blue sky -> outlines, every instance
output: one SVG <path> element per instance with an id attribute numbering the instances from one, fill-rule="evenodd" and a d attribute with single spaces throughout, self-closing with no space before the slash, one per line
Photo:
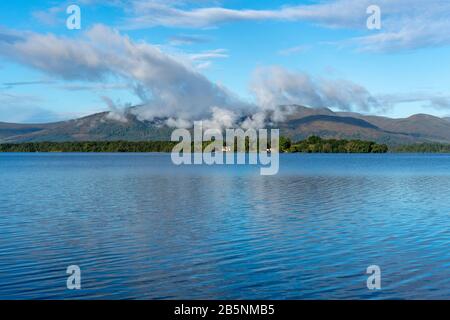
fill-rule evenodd
<path id="1" fill-rule="evenodd" d="M 441 116 L 450 116 L 450 34 L 450 4 L 446 1 L 393 0 L 389 1 L 342 0 L 320 1 L 251 1 L 115 0 L 111 1 L 95 0 L 65 1 L 37 0 L 20 0 L 0 3 L 0 121 L 17 122 L 45 122 L 71 118 L 95 112 L 137 104 L 148 105 L 147 117 L 163 116 L 184 120 L 193 120 L 211 116 L 213 108 L 274 109 L 280 104 L 297 104 L 396 117 L 406 117 L 416 113 L 425 113 Z M 67 6 L 77 4 L 81 10 L 81 30 L 69 30 L 66 26 Z M 366 8 L 372 4 L 378 5 L 381 13 L 381 30 L 369 30 L 366 25 L 367 15 Z"/>

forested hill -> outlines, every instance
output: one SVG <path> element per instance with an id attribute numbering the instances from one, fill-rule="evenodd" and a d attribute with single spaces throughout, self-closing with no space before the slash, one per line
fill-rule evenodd
<path id="1" fill-rule="evenodd" d="M 309 108 L 301 106 L 279 106 L 287 115 L 282 121 L 268 124 L 267 129 L 274 128 L 280 129 L 280 134 L 290 138 L 294 141 L 304 140 L 311 136 L 319 136 L 326 139 L 339 139 L 372 141 L 392 147 L 409 144 L 422 143 L 450 143 L 450 121 L 445 118 L 434 117 L 429 115 L 416 115 L 402 119 L 394 119 L 385 117 L 364 115 L 350 112 L 335 112 L 326 108 Z M 0 143 L 46 142 L 87 141 L 169 141 L 174 128 L 168 126 L 168 119 L 161 118 L 149 120 L 140 119 L 132 111 L 136 109 L 130 108 L 119 121 L 109 112 L 98 113 L 81 118 L 72 120 L 46 124 L 13 124 L 0 122 Z M 271 118 L 270 112 L 267 111 L 267 119 Z M 240 127 L 238 122 L 235 127 Z"/>

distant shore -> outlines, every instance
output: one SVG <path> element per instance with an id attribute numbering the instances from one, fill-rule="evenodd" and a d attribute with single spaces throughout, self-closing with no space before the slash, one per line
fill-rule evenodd
<path id="1" fill-rule="evenodd" d="M 312 136 L 307 139 L 296 142 L 292 142 L 289 138 L 281 137 L 279 147 L 280 152 L 285 153 L 388 153 L 450 153 L 450 144 L 428 143 L 406 145 L 395 147 L 389 147 L 385 144 L 379 144 L 371 141 L 335 139 L 323 139 L 316 136 Z M 133 153 L 156 152 L 171 152 L 178 142 L 166 141 L 82 141 L 78 142 L 38 142 L 16 143 L 0 143 L 0 152 L 107 152 L 128 152 Z M 212 142 L 204 142 L 202 147 L 205 147 Z M 245 151 L 249 151 L 248 143 Z"/>

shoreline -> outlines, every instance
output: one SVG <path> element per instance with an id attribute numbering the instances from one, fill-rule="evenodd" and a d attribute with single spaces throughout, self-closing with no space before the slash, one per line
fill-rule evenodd
<path id="1" fill-rule="evenodd" d="M 371 141 L 338 139 L 324 139 L 317 136 L 312 136 L 304 140 L 293 142 L 288 138 L 284 137 L 280 137 L 278 149 L 279 153 L 346 154 L 378 154 L 391 153 L 400 154 L 404 153 L 441 154 L 450 154 L 450 144 L 436 143 L 422 143 L 390 146 Z M 177 145 L 183 142 L 165 141 L 134 141 L 117 140 L 113 141 L 77 141 L 43 142 L 0 143 L 0 153 L 171 153 Z M 238 145 L 240 145 L 239 150 L 245 150 L 246 154 L 254 151 L 250 149 L 248 141 L 241 141 L 235 140 L 234 147 L 228 148 L 224 141 L 222 151 L 216 152 L 231 153 L 238 153 Z M 211 141 L 204 141 L 202 146 L 203 150 L 213 142 Z M 185 152 L 189 153 L 195 148 L 191 143 L 191 149 Z"/>
<path id="2" fill-rule="evenodd" d="M 172 153 L 169 151 L 0 151 L 0 155 L 3 154 L 166 154 L 170 155 Z M 293 154 L 306 155 L 366 155 L 402 155 L 400 154 L 409 155 L 422 155 L 433 154 L 450 155 L 450 152 L 419 152 L 389 151 L 384 153 L 360 152 L 293 152 L 281 152 L 278 154 L 295 155 Z M 227 154 L 231 152 L 223 152 L 223 154 Z M 238 154 L 240 152 L 234 152 L 234 154 Z M 196 154 L 192 152 L 188 154 Z M 245 154 L 249 154 L 249 152 L 245 152 Z"/>

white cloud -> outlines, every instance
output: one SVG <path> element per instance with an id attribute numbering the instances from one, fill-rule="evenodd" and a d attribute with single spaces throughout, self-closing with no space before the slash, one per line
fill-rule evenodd
<path id="1" fill-rule="evenodd" d="M 235 9 L 223 7 L 220 1 L 196 0 L 192 1 L 182 0 L 79 0 L 81 6 L 95 5 L 114 6 L 122 9 L 125 15 L 121 20 L 121 28 L 128 29 L 140 29 L 158 26 L 181 28 L 208 28 L 215 27 L 221 24 L 242 21 L 302 21 L 328 28 L 342 28 L 359 31 L 361 35 L 342 42 L 363 51 L 380 52 L 393 52 L 407 50 L 414 50 L 420 48 L 450 45 L 450 18 L 450 2 L 445 0 L 327 0 L 298 5 L 288 5 L 273 9 Z M 43 23 L 50 25 L 59 23 L 69 2 L 64 2 L 62 5 L 33 13 L 33 16 Z M 367 7 L 375 4 L 381 8 L 382 29 L 378 31 L 367 30 L 366 23 L 368 16 L 366 12 Z M 205 40 L 197 36 L 177 36 L 171 41 L 175 45 L 182 45 Z"/>
<path id="2" fill-rule="evenodd" d="M 301 53 L 306 52 L 310 47 L 306 45 L 300 45 L 298 46 L 297 46 L 285 49 L 278 51 L 278 54 L 284 56 L 288 56 Z"/>
<path id="3" fill-rule="evenodd" d="M 116 103 L 109 98 L 110 97 L 103 96 L 102 98 L 103 100 L 107 105 L 110 111 L 109 112 L 106 117 L 113 120 L 121 122 L 127 122 L 128 120 L 125 112 L 128 106 L 129 107 L 131 106 L 128 104 L 121 106 Z"/>
<path id="4" fill-rule="evenodd" d="M 210 41 L 210 39 L 206 37 L 198 35 L 181 34 L 179 35 L 175 35 L 170 37 L 169 40 L 169 44 L 173 46 L 179 46 L 197 44 L 202 43 L 206 43 Z"/>
<path id="5" fill-rule="evenodd" d="M 450 110 L 450 95 L 437 92 L 409 92 L 407 93 L 385 94 L 378 96 L 378 100 L 384 105 L 386 109 L 390 109 L 400 104 L 411 103 L 421 104 L 422 107 L 437 110 Z"/>
<path id="6" fill-rule="evenodd" d="M 216 50 L 211 50 L 205 51 L 198 53 L 189 54 L 188 57 L 193 63 L 196 69 L 199 70 L 204 70 L 209 68 L 212 64 L 212 60 L 215 59 L 222 59 L 227 58 L 229 57 L 228 52 L 226 49 L 214 49 Z"/>
<path id="7" fill-rule="evenodd" d="M 274 66 L 272 67 L 260 67 L 255 72 L 250 87 L 250 89 L 256 98 L 257 104 L 266 109 L 275 109 L 281 105 L 298 104 L 313 107 L 329 107 L 344 110 L 367 111 L 381 107 L 376 98 L 370 94 L 368 90 L 361 86 L 352 82 L 341 79 L 334 80 L 321 78 L 315 78 L 305 73 L 299 72 L 291 72 L 281 67 Z"/>
<path id="8" fill-rule="evenodd" d="M 134 42 L 130 38 L 102 25 L 97 25 L 85 33 L 83 37 L 76 39 L 60 37 L 51 34 L 23 33 L 20 40 L 0 42 L 0 55 L 42 71 L 49 75 L 68 80 L 99 82 L 106 81 L 112 77 L 127 81 L 135 90 L 146 106 L 140 116 L 149 118 L 156 117 L 174 117 L 186 119 L 199 119 L 210 113 L 211 106 L 233 109 L 244 105 L 225 88 L 211 82 L 186 62 L 164 53 L 156 46 L 143 42 Z M 206 53 L 204 57 L 214 55 L 224 55 L 223 51 Z"/>
<path id="9" fill-rule="evenodd" d="M 286 6 L 274 10 L 230 9 L 222 7 L 189 7 L 189 2 L 183 1 L 167 2 L 143 0 L 135 0 L 133 3 L 133 15 L 128 18 L 128 27 L 133 28 L 137 28 L 150 27 L 158 25 L 177 27 L 182 27 L 201 28 L 214 26 L 221 23 L 239 21 L 278 20 L 292 21 L 301 20 L 317 22 L 325 24 L 329 26 L 356 26 L 365 21 L 365 14 L 367 6 L 364 7 L 364 1 L 342 0 L 316 4 L 293 6 Z"/>
<path id="10" fill-rule="evenodd" d="M 201 60 L 206 60 L 220 58 L 227 58 L 229 57 L 228 53 L 226 49 L 217 49 L 213 50 L 210 50 L 199 53 L 197 53 L 189 55 L 190 59 L 194 61 Z"/>
<path id="11" fill-rule="evenodd" d="M 32 16 L 41 23 L 50 26 L 54 26 L 58 24 L 63 24 L 64 20 L 60 15 L 64 12 L 64 8 L 62 7 L 52 7 L 46 10 L 40 10 L 32 12 Z"/>
<path id="12" fill-rule="evenodd" d="M 178 118 L 171 118 L 173 117 L 166 119 L 166 125 L 173 128 L 182 128 L 187 129 L 192 127 L 192 122 L 184 119 Z"/>
<path id="13" fill-rule="evenodd" d="M 206 129 L 220 129 L 218 130 L 229 128 L 235 128 L 238 118 L 238 114 L 234 111 L 221 108 L 217 107 L 211 107 L 211 116 L 209 119 L 203 120 L 203 128 Z"/>
<path id="14" fill-rule="evenodd" d="M 200 63 L 195 66 L 198 71 L 199 69 L 199 71 L 207 69 L 211 67 L 212 63 L 211 61 L 205 61 Z"/>
<path id="15" fill-rule="evenodd" d="M 266 124 L 267 116 L 266 112 L 262 111 L 254 113 L 254 114 L 249 116 L 242 122 L 240 126 L 244 129 L 257 129 L 264 128 Z"/>
<path id="16" fill-rule="evenodd" d="M 209 66 L 213 58 L 227 58 L 228 52 L 224 49 L 210 50 L 182 57 L 166 54 L 160 47 L 144 42 L 135 41 L 113 29 L 98 25 L 86 31 L 80 38 L 71 38 L 46 34 L 0 30 L 0 55 L 14 61 L 41 71 L 51 77 L 70 81 L 63 84 L 65 88 L 75 90 L 92 90 L 129 89 L 142 99 L 143 106 L 133 110 L 140 118 L 149 119 L 156 117 L 167 117 L 167 125 L 184 127 L 196 120 L 204 119 L 208 127 L 226 127 L 238 123 L 243 127 L 260 127 L 268 120 L 276 121 L 282 119 L 286 110 L 279 109 L 278 105 L 300 104 L 315 107 L 329 107 L 338 109 L 369 112 L 386 108 L 410 99 L 436 109 L 444 109 L 450 106 L 450 99 L 445 95 L 432 94 L 393 96 L 375 96 L 362 86 L 347 80 L 314 77 L 304 73 L 289 71 L 279 67 L 258 68 L 254 74 L 250 89 L 262 111 L 254 106 L 243 102 L 224 87 L 210 81 L 197 70 Z M 36 84 L 32 80 L 11 85 Z M 29 105 L 23 105 L 22 110 L 30 110 Z M 77 81 L 85 81 L 89 84 L 79 85 Z M 106 101 L 111 106 L 116 104 Z"/>
<path id="17" fill-rule="evenodd" d="M 196 1 L 194 6 L 191 1 L 174 1 L 134 0 L 125 21 L 125 28 L 138 29 L 157 26 L 195 28 L 206 28 L 237 21 L 265 21 L 269 20 L 286 21 L 304 21 L 330 28 L 343 28 L 365 32 L 362 36 L 353 38 L 349 43 L 356 46 L 359 50 L 388 52 L 392 51 L 411 50 L 424 47 L 450 45 L 450 34 L 446 31 L 450 29 L 450 2 L 441 0 L 377 0 L 332 0 L 294 6 L 284 6 L 277 9 L 232 9 L 219 6 L 207 6 L 208 1 Z M 368 16 L 366 12 L 367 7 L 374 4 L 378 5 L 381 9 L 382 27 L 381 31 L 370 31 L 365 27 Z"/>
<path id="18" fill-rule="evenodd" d="M 436 96 L 431 98 L 430 98 L 428 103 L 425 107 L 442 110 L 450 110 L 450 96 Z"/>

